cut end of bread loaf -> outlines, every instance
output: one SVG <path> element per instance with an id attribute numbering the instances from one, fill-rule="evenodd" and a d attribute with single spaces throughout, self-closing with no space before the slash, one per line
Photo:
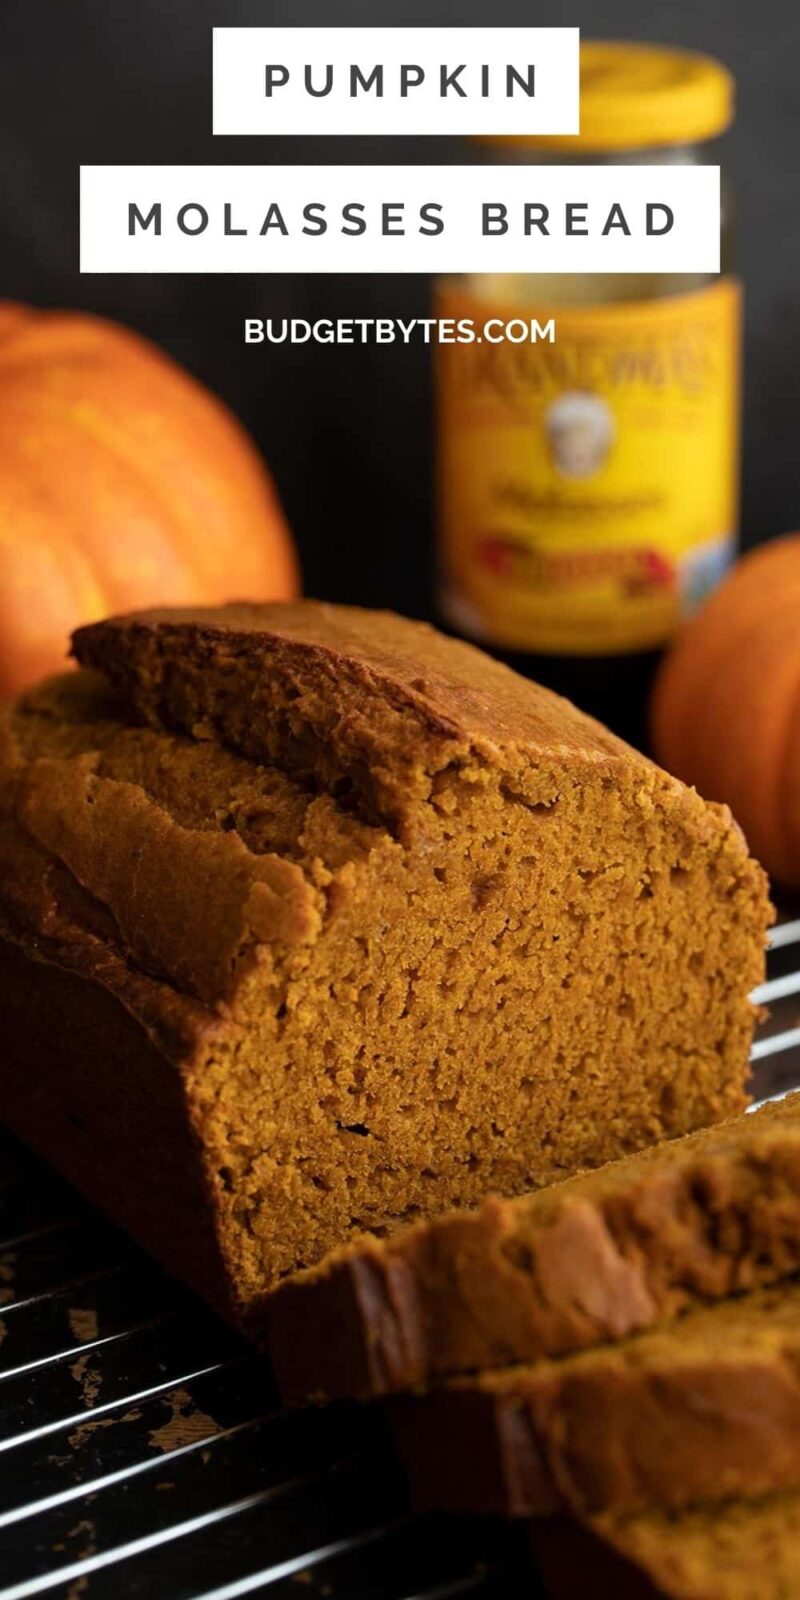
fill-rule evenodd
<path id="1" fill-rule="evenodd" d="M 308 603 L 142 614 L 80 629 L 73 644 L 82 672 L 28 694 L 6 712 L 0 752 L 4 781 L 2 919 L 8 961 L 25 974 L 2 1044 L 13 1065 L 3 1106 L 15 1126 L 113 1209 L 118 1138 L 113 1131 L 113 1081 L 92 1097 L 92 1052 L 145 1053 L 153 1067 L 146 1099 L 127 1077 L 125 1111 L 143 1153 L 140 1178 L 131 1164 L 120 1214 L 147 1244 L 202 1288 L 210 1260 L 219 1260 L 229 1302 L 241 1317 L 254 1316 L 268 1286 L 365 1230 L 382 1237 L 410 1219 L 477 1204 L 489 1190 L 510 1196 L 742 1109 L 754 1013 L 747 994 L 761 978 L 768 906 L 764 879 L 727 812 L 700 799 L 569 705 L 470 648 L 399 617 Z M 145 1150 L 159 1116 L 190 1146 L 205 1204 L 207 1247 L 176 1262 Z M 49 1070 L 47 1135 L 28 1079 L 43 993 L 57 988 L 76 997 L 103 991 L 104 1032 L 59 1040 Z M 78 1116 L 93 1133 L 91 1164 L 63 1132 Z"/>

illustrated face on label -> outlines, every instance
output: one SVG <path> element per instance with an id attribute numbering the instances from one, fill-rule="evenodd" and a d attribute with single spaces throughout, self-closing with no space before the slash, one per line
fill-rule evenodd
<path id="1" fill-rule="evenodd" d="M 548 442 L 553 462 L 562 476 L 581 479 L 593 476 L 604 464 L 615 438 L 616 431 L 613 416 L 606 402 L 600 397 L 591 393 L 575 391 L 561 395 L 547 410 L 545 421 Z"/>

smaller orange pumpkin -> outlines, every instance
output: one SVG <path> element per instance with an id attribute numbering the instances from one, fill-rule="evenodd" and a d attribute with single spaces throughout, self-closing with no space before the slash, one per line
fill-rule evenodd
<path id="1" fill-rule="evenodd" d="M 800 533 L 764 545 L 743 558 L 701 611 L 686 624 L 661 667 L 654 690 L 651 727 L 654 751 L 660 763 L 709 798 L 727 802 L 743 829 L 752 850 L 780 883 L 800 888 Z"/>

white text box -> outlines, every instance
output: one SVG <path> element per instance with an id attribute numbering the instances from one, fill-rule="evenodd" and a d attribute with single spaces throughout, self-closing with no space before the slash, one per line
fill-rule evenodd
<path id="1" fill-rule="evenodd" d="M 214 29 L 213 56 L 214 134 L 427 135 L 577 133 L 579 126 L 579 30 L 574 28 L 241 27 Z"/>
<path id="2" fill-rule="evenodd" d="M 719 269 L 719 168 L 714 166 L 295 166 L 90 166 L 81 169 L 81 272 L 241 273 L 335 273 L 362 272 L 713 273 Z"/>

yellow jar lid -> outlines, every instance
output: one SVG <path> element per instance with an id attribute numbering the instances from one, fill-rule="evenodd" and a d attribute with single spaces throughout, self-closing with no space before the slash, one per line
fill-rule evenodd
<path id="1" fill-rule="evenodd" d="M 591 40 L 581 44 L 580 134 L 574 135 L 527 135 L 490 138 L 488 142 L 577 152 L 631 149 L 693 144 L 714 137 L 730 125 L 734 115 L 735 84 L 731 73 L 714 59 L 694 52 L 647 44 Z"/>

